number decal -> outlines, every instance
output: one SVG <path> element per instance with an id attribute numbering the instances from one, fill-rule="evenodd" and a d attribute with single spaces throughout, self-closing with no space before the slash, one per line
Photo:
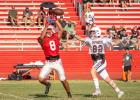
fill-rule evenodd
<path id="1" fill-rule="evenodd" d="M 93 53 L 96 53 L 97 51 L 97 45 L 93 45 Z"/>
<path id="2" fill-rule="evenodd" d="M 101 53 L 103 52 L 103 45 L 98 45 L 98 52 Z"/>
<path id="3" fill-rule="evenodd" d="M 104 48 L 103 45 L 93 45 L 93 53 L 103 53 Z"/>
<path id="4" fill-rule="evenodd" d="M 50 48 L 53 52 L 54 51 L 56 50 L 56 45 L 54 41 L 51 41 L 49 42 Z"/>

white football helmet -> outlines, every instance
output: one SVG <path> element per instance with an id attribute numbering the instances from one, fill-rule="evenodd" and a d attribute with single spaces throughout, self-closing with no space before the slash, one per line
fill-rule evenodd
<path id="1" fill-rule="evenodd" d="M 53 25 L 49 25 L 47 28 L 47 29 L 51 29 L 54 34 L 55 32 L 55 30 Z"/>
<path id="2" fill-rule="evenodd" d="M 92 37 L 99 37 L 101 34 L 101 29 L 100 28 L 96 26 L 97 27 L 92 27 L 90 31 L 89 32 L 89 36 Z"/>
<path id="3" fill-rule="evenodd" d="M 50 25 L 47 27 L 46 34 L 46 36 L 49 37 L 53 36 L 51 35 L 54 34 L 55 32 L 54 26 Z"/>

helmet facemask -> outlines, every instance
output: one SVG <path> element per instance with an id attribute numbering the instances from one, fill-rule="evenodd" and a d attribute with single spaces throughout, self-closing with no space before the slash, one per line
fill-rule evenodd
<path id="1" fill-rule="evenodd" d="M 90 33 L 88 34 L 89 38 L 95 38 L 96 36 L 96 35 L 95 31 L 92 30 L 88 32 Z"/>

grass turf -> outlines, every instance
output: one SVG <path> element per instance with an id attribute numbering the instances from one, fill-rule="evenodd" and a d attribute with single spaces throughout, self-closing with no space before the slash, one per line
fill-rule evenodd
<path id="1" fill-rule="evenodd" d="M 27 81 L 24 80 L 20 81 L 0 81 L 0 100 L 66 100 L 68 99 L 66 93 L 61 84 L 59 81 L 51 81 L 52 85 L 50 89 L 50 91 L 48 95 L 45 95 L 44 92 L 45 87 L 41 85 L 38 81 L 34 80 L 34 81 L 29 80 Z M 102 95 L 98 97 L 92 97 L 92 92 L 94 92 L 94 88 L 93 83 L 92 81 L 86 81 L 77 80 L 73 81 L 69 81 L 73 98 L 69 100 L 118 100 L 117 96 L 111 87 L 104 82 L 105 81 L 100 81 L 100 86 L 102 93 Z M 133 82 L 129 82 L 115 81 L 118 86 L 125 92 L 125 95 L 120 99 L 123 100 L 140 100 L 140 81 Z"/>

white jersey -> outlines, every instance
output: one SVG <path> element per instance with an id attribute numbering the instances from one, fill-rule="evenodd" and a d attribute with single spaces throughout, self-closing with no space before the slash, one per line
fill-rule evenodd
<path id="1" fill-rule="evenodd" d="M 85 43 L 88 47 L 89 45 L 89 54 L 104 54 L 105 52 L 105 45 L 108 45 L 113 41 L 109 38 L 103 38 L 105 37 L 101 38 L 103 37 L 99 38 L 92 39 L 88 37 L 86 38 L 85 39 Z"/>
<path id="2" fill-rule="evenodd" d="M 94 22 L 94 12 L 86 12 L 85 15 L 86 18 L 85 19 L 86 23 L 91 24 Z"/>
<path id="3" fill-rule="evenodd" d="M 92 59 L 93 61 L 94 59 L 94 64 L 95 65 L 91 66 L 95 68 L 97 72 L 101 72 L 102 71 L 106 68 L 106 64 L 105 55 L 104 56 L 105 52 L 105 45 L 107 45 L 111 43 L 111 39 L 107 38 L 98 38 L 92 39 L 88 37 L 84 39 L 86 40 L 84 41 L 87 46 L 89 46 L 89 54 L 91 55 Z"/>

